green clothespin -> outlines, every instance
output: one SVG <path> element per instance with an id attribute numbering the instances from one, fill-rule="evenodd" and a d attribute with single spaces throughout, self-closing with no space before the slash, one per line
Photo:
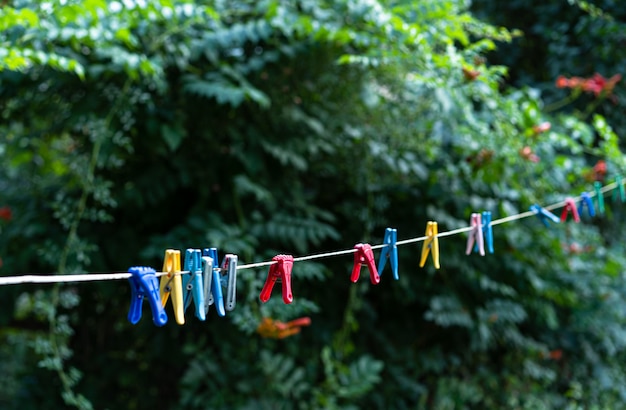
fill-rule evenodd
<path id="1" fill-rule="evenodd" d="M 604 202 L 604 195 L 602 191 L 601 192 L 602 185 L 599 181 L 595 181 L 597 182 L 594 182 L 595 194 L 597 205 L 597 210 L 600 215 L 604 215 L 605 211 Z"/>
<path id="2" fill-rule="evenodd" d="M 615 175 L 615 182 L 617 185 L 617 190 L 613 190 L 613 201 L 615 201 L 616 200 L 618 191 L 619 191 L 619 197 L 622 203 L 626 201 L 626 192 L 625 192 L 623 183 L 621 175 L 617 175 L 616 177 Z"/>

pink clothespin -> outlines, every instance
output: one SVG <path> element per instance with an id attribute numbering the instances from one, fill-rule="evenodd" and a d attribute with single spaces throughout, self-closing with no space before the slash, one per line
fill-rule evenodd
<path id="1" fill-rule="evenodd" d="M 470 219 L 470 225 L 472 229 L 469 232 L 466 250 L 466 255 L 470 254 L 474 245 L 474 241 L 476 241 L 480 255 L 485 256 L 482 222 L 481 214 L 477 213 L 472 213 Z"/>
<path id="2" fill-rule="evenodd" d="M 569 198 L 569 197 L 565 199 L 565 205 L 561 214 L 561 222 L 565 222 L 567 220 L 567 216 L 568 212 L 571 212 L 573 218 L 576 223 L 579 223 L 580 221 L 579 213 L 578 212 L 575 201 L 571 198 Z"/>
<path id="3" fill-rule="evenodd" d="M 272 258 L 273 261 L 278 262 L 271 265 L 268 274 L 268 276 L 262 289 L 260 295 L 260 300 L 265 303 L 270 299 L 273 287 L 277 280 L 280 279 L 282 283 L 282 297 L 285 304 L 290 304 L 293 300 L 291 285 L 291 275 L 294 259 L 292 255 L 278 255 Z"/>
<path id="4" fill-rule="evenodd" d="M 364 263 L 368 268 L 370 273 L 370 277 L 372 284 L 378 284 L 380 281 L 380 277 L 377 270 L 374 257 L 373 250 L 369 244 L 358 244 L 354 246 L 356 250 L 354 258 L 354 265 L 352 271 L 351 277 L 351 281 L 355 283 L 359 280 L 361 267 Z"/>

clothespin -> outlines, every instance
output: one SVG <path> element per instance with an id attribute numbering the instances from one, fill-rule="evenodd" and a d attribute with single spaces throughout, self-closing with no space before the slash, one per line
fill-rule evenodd
<path id="1" fill-rule="evenodd" d="M 472 229 L 469 232 L 469 234 L 466 249 L 466 255 L 470 254 L 474 245 L 474 241 L 476 241 L 476 246 L 477 244 L 479 252 L 483 257 L 485 254 L 484 247 L 483 234 L 482 219 L 480 213 L 472 213 L 470 219 L 470 225 Z"/>
<path id="2" fill-rule="evenodd" d="M 237 255 L 231 254 L 227 254 L 224 259 L 222 265 L 222 272 L 225 272 L 227 285 L 226 288 L 226 305 L 225 307 L 228 312 L 234 310 L 236 303 L 236 290 L 237 268 L 238 259 Z"/>
<path id="3" fill-rule="evenodd" d="M 486 242 L 488 251 L 490 254 L 494 254 L 493 237 L 493 232 L 491 224 L 492 219 L 491 218 L 491 211 L 484 211 L 482 214 L 482 228 L 484 241 Z M 478 243 L 476 243 L 474 248 L 474 252 L 479 251 Z"/>
<path id="4" fill-rule="evenodd" d="M 289 255 L 277 255 L 271 259 L 276 262 L 270 266 L 267 278 L 260 294 L 260 300 L 265 303 L 270 299 L 273 287 L 277 280 L 280 279 L 282 283 L 282 297 L 285 304 L 290 304 L 293 300 L 291 285 L 291 276 L 293 265 L 293 256 Z"/>
<path id="5" fill-rule="evenodd" d="M 535 213 L 546 227 L 549 227 L 548 219 L 555 223 L 560 223 L 560 219 L 555 215 L 549 211 L 538 205 L 534 204 L 535 205 L 531 205 L 530 210 Z"/>
<path id="6" fill-rule="evenodd" d="M 183 270 L 190 272 L 184 275 L 183 280 L 183 284 L 184 294 L 183 301 L 185 312 L 190 305 L 193 296 L 196 317 L 202 321 L 205 321 L 205 305 L 204 296 L 203 277 L 201 257 L 201 253 L 200 249 L 186 249 L 185 258 Z"/>
<path id="7" fill-rule="evenodd" d="M 600 215 L 604 215 L 605 211 L 604 200 L 604 195 L 602 191 L 601 190 L 602 186 L 601 182 L 598 181 L 594 182 L 595 197 L 597 202 L 597 206 L 598 212 Z"/>
<path id="8" fill-rule="evenodd" d="M 176 321 L 179 325 L 183 325 L 185 323 L 184 314 L 182 282 L 180 274 L 181 268 L 180 250 L 166 249 L 163 267 L 163 272 L 168 273 L 160 278 L 160 293 L 162 305 L 164 308 L 171 293 L 172 304 Z"/>
<path id="9" fill-rule="evenodd" d="M 351 276 L 351 281 L 355 283 L 359 280 L 360 274 L 361 266 L 366 265 L 370 273 L 370 279 L 372 284 L 378 284 L 380 281 L 380 277 L 376 268 L 373 250 L 369 244 L 358 244 L 353 247 L 357 250 L 354 255 L 354 263 Z"/>
<path id="10" fill-rule="evenodd" d="M 135 324 L 141 319 L 142 313 L 142 305 L 145 297 L 148 301 L 152 311 L 152 315 L 154 324 L 159 327 L 165 325 L 168 319 L 167 315 L 160 301 L 159 286 L 159 282 L 155 274 L 155 270 L 148 267 L 131 267 L 129 271 L 132 275 L 129 279 L 131 290 L 131 302 L 128 315 L 128 319 L 130 323 Z"/>
<path id="11" fill-rule="evenodd" d="M 613 195 L 612 196 L 614 202 L 619 195 L 620 200 L 622 203 L 626 201 L 626 193 L 624 187 L 624 186 L 621 175 L 616 175 L 614 179 L 616 186 L 617 189 L 613 191 Z"/>
<path id="12" fill-rule="evenodd" d="M 578 211 L 579 215 L 582 215 L 584 207 L 586 206 L 590 217 L 594 217 L 595 215 L 595 210 L 593 204 L 593 202 L 590 196 L 587 192 L 583 192 L 581 195 L 581 199 L 580 203 L 578 207 Z"/>
<path id="13" fill-rule="evenodd" d="M 420 263 L 419 267 L 424 267 L 427 258 L 430 251 L 432 250 L 432 257 L 434 265 L 436 269 L 440 269 L 439 258 L 438 230 L 437 222 L 433 221 L 428 221 L 425 233 L 426 238 L 423 244 Z"/>
<path id="14" fill-rule="evenodd" d="M 225 316 L 225 310 L 219 269 L 215 268 L 215 266 L 218 262 L 218 254 L 216 248 L 206 248 L 202 250 L 203 258 L 203 278 L 210 278 L 204 282 L 205 308 L 205 313 L 208 313 L 209 307 L 210 305 L 215 304 L 218 315 L 222 317 Z"/>
<path id="15" fill-rule="evenodd" d="M 576 223 L 580 223 L 580 218 L 577 209 L 575 201 L 571 198 L 566 198 L 564 202 L 565 202 L 565 204 L 563 210 L 561 214 L 561 222 L 565 222 L 567 220 L 567 216 L 568 212 L 571 212 L 573 218 Z"/>
<path id="16" fill-rule="evenodd" d="M 382 249 L 379 261 L 378 272 L 381 276 L 385 266 L 388 258 L 390 261 L 390 263 L 393 274 L 395 280 L 399 280 L 398 271 L 398 254 L 396 242 L 397 242 L 397 229 L 387 228 L 384 235 L 383 244 L 385 245 Z"/>

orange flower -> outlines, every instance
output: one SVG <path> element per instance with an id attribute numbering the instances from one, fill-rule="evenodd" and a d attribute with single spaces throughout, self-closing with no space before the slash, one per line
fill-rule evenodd
<path id="1" fill-rule="evenodd" d="M 467 81 L 473 81 L 481 74 L 480 71 L 463 67 L 462 70 L 464 76 Z"/>
<path id="2" fill-rule="evenodd" d="M 0 208 L 0 219 L 5 219 L 3 220 L 10 221 L 12 218 L 12 213 L 11 209 L 7 206 Z"/>
<path id="3" fill-rule="evenodd" d="M 280 321 L 275 320 L 266 317 L 262 319 L 262 321 L 257 328 L 257 333 L 263 337 L 267 338 L 282 339 L 296 334 L 301 331 L 301 327 L 310 325 L 312 320 L 308 317 L 302 317 L 285 323 Z"/>

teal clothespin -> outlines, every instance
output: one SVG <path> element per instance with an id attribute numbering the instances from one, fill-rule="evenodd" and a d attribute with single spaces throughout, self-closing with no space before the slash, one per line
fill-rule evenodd
<path id="1" fill-rule="evenodd" d="M 385 245 L 382 249 L 380 256 L 378 268 L 378 274 L 381 275 L 388 259 L 389 259 L 394 279 L 397 280 L 399 279 L 398 270 L 398 255 L 396 241 L 397 243 L 397 229 L 387 228 L 384 235 L 383 244 Z"/>
<path id="2" fill-rule="evenodd" d="M 614 180 L 617 186 L 617 189 L 613 191 L 613 196 L 612 194 L 613 201 L 615 201 L 619 195 L 620 200 L 622 203 L 626 201 L 626 193 L 624 187 L 624 186 L 621 175 L 616 175 Z"/>
<path id="3" fill-rule="evenodd" d="M 224 303 L 221 285 L 221 280 L 219 270 L 216 266 L 218 263 L 218 254 L 216 248 L 206 248 L 202 250 L 202 255 L 209 258 L 203 258 L 204 263 L 203 267 L 204 277 L 210 274 L 211 278 L 205 290 L 205 312 L 208 312 L 210 305 L 215 304 L 218 315 L 222 317 L 225 316 L 225 312 Z M 207 259 L 211 259 L 211 263 L 209 264 Z"/>
<path id="4" fill-rule="evenodd" d="M 586 206 L 590 217 L 594 217 L 595 215 L 595 211 L 594 207 L 593 202 L 590 195 L 586 192 L 581 193 L 581 200 L 578 207 L 578 211 L 579 215 L 582 215 L 585 206 Z"/>
<path id="5" fill-rule="evenodd" d="M 538 205 L 536 204 L 530 206 L 530 211 L 534 212 L 545 226 L 549 227 L 548 219 L 555 223 L 560 223 L 560 219 L 555 215 L 549 211 Z"/>
<path id="6" fill-rule="evenodd" d="M 205 319 L 205 310 L 204 291 L 200 249 L 186 249 L 184 264 L 183 270 L 190 272 L 184 275 L 183 280 L 183 303 L 185 311 L 190 305 L 193 297 L 195 308 L 195 315 L 199 320 L 204 321 Z"/>
<path id="7" fill-rule="evenodd" d="M 604 195 L 602 191 L 601 192 L 602 185 L 599 181 L 595 181 L 594 183 L 595 194 L 597 205 L 598 214 L 603 215 L 605 214 L 604 198 Z"/>
<path id="8" fill-rule="evenodd" d="M 491 224 L 492 218 L 490 211 L 484 211 L 482 214 L 482 228 L 484 241 L 487 246 L 487 251 L 492 254 L 494 253 L 493 238 L 493 233 Z M 479 252 L 478 242 L 477 241 L 474 247 L 474 253 Z"/>

